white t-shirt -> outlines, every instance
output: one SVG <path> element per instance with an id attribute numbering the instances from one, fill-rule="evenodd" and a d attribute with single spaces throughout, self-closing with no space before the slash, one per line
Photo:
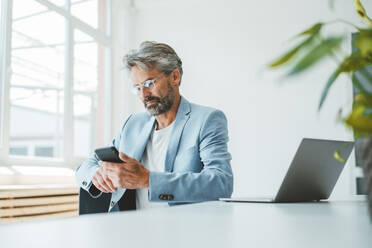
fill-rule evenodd
<path id="1" fill-rule="evenodd" d="M 165 171 L 165 161 L 169 140 L 174 124 L 174 121 L 172 124 L 162 129 L 158 130 L 154 129 L 150 137 L 142 157 L 142 163 L 146 169 L 150 171 L 163 172 Z M 136 209 L 144 209 L 169 206 L 167 203 L 149 202 L 148 195 L 148 189 L 136 189 Z"/>

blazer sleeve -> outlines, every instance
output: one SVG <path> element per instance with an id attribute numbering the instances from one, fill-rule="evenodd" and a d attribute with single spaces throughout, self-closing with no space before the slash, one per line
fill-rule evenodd
<path id="1" fill-rule="evenodd" d="M 149 201 L 168 201 L 169 203 L 192 202 L 196 202 L 212 200 L 216 200 L 219 198 L 230 197 L 233 191 L 233 176 L 230 164 L 231 156 L 227 148 L 228 137 L 227 120 L 223 112 L 218 110 L 213 110 L 206 118 L 201 128 L 199 138 L 199 153 L 194 156 L 200 156 L 204 168 L 199 173 L 191 172 L 150 172 L 149 185 Z"/>
<path id="2" fill-rule="evenodd" d="M 88 192 L 93 198 L 97 198 L 101 196 L 102 192 L 97 189 L 92 183 L 92 179 L 96 172 L 99 168 L 99 159 L 95 154 L 86 160 L 80 165 L 78 167 L 75 172 L 75 177 L 77 182 L 80 187 Z M 120 133 L 113 139 L 110 145 L 111 146 L 115 146 L 117 150 L 119 150 L 120 142 L 124 128 L 131 116 L 129 116 L 127 120 L 125 122 Z"/>

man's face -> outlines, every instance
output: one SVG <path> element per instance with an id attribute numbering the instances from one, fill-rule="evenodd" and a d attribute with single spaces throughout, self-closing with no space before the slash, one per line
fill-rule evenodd
<path id="1" fill-rule="evenodd" d="M 147 71 L 143 70 L 137 66 L 134 66 L 131 71 L 131 78 L 133 86 L 140 86 L 140 90 L 138 91 L 138 95 L 144 106 L 151 115 L 156 116 L 168 112 L 172 107 L 176 96 L 175 91 L 172 85 L 171 79 L 156 69 L 149 70 Z M 148 80 L 154 80 L 154 84 L 148 88 L 143 86 L 143 83 Z"/>

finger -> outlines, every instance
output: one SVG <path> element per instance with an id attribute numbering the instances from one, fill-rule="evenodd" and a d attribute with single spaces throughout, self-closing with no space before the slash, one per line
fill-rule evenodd
<path id="1" fill-rule="evenodd" d="M 136 180 L 137 176 L 133 173 L 132 172 L 128 172 L 120 174 L 119 174 L 115 172 L 109 171 L 108 170 L 107 175 L 113 184 L 114 185 L 118 187 L 121 187 L 126 188 L 126 184 L 136 182 Z"/>
<path id="2" fill-rule="evenodd" d="M 106 184 L 110 189 L 111 192 L 116 192 L 117 190 L 115 186 L 113 184 L 109 177 L 106 177 L 105 180 Z"/>
<path id="3" fill-rule="evenodd" d="M 96 182 L 99 187 L 99 189 L 103 192 L 108 193 L 108 188 L 101 182 L 103 182 L 104 172 L 102 167 L 100 168 L 99 168 L 93 178 Z"/>
<path id="4" fill-rule="evenodd" d="M 101 185 L 96 178 L 97 177 L 93 177 L 92 183 L 93 183 L 96 188 L 102 192 L 107 193 L 106 191 Z"/>
<path id="5" fill-rule="evenodd" d="M 110 162 L 102 161 L 101 160 L 97 163 L 102 167 L 108 166 L 106 165 Z"/>
<path id="6" fill-rule="evenodd" d="M 106 174 L 109 171 L 113 172 L 120 173 L 121 169 L 122 171 L 122 167 L 121 165 L 125 164 L 123 163 L 118 164 L 116 163 L 109 163 L 111 164 L 106 164 L 103 168 Z"/>
<path id="7" fill-rule="evenodd" d="M 111 170 L 117 171 L 121 169 L 119 168 L 125 163 L 115 163 L 109 162 L 105 162 L 101 165 L 103 165 L 102 167 L 106 170 L 110 169 Z"/>
<path id="8" fill-rule="evenodd" d="M 105 178 L 108 178 L 112 184 L 114 188 L 121 187 L 123 186 L 119 183 L 121 178 L 122 178 L 124 173 L 118 171 L 114 168 L 112 169 L 105 169 Z"/>
<path id="9" fill-rule="evenodd" d="M 129 162 L 135 159 L 131 157 L 130 157 L 127 155 L 121 152 L 119 154 L 119 158 L 124 162 Z"/>
<path id="10" fill-rule="evenodd" d="M 106 172 L 111 172 L 121 174 L 131 172 L 136 172 L 138 170 L 138 166 L 137 164 L 129 163 L 120 163 L 122 164 L 118 164 L 115 166 L 107 166 L 104 168 Z"/>
<path id="11" fill-rule="evenodd" d="M 110 188 L 109 187 L 106 183 L 103 177 L 99 174 L 97 174 L 97 180 L 99 184 L 101 187 L 102 188 L 106 191 L 103 192 L 107 193 L 111 192 Z"/>
<path id="12" fill-rule="evenodd" d="M 101 164 L 101 166 L 105 168 L 106 167 L 113 167 L 117 165 L 117 163 L 108 162 L 102 161 Z"/>
<path id="13" fill-rule="evenodd" d="M 124 173 L 122 174 L 118 174 L 116 171 L 112 170 L 106 170 L 106 174 L 109 178 L 111 181 L 112 182 L 119 181 L 119 179 L 120 177 L 124 177 Z"/>

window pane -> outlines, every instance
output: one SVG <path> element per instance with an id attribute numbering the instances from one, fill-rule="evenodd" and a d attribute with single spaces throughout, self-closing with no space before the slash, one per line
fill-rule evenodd
<path id="1" fill-rule="evenodd" d="M 90 36 L 78 30 L 77 29 L 74 33 L 75 44 L 87 42 L 93 43 L 94 41 L 94 39 Z"/>
<path id="2" fill-rule="evenodd" d="M 18 156 L 22 155 L 24 156 L 28 154 L 28 148 L 26 146 L 22 147 L 18 147 L 16 146 L 14 147 L 10 147 L 9 154 L 14 155 L 20 155 Z"/>
<path id="3" fill-rule="evenodd" d="M 95 127 L 97 107 L 98 66 L 98 44 L 95 42 L 87 42 L 88 37 L 78 30 L 75 30 L 74 35 L 75 39 L 74 52 L 74 87 L 73 85 L 74 93 L 73 103 L 74 121 L 74 156 L 85 157 L 90 155 L 94 148 L 96 135 L 95 134 L 96 127 Z M 80 41 L 85 40 L 84 43 Z"/>
<path id="4" fill-rule="evenodd" d="M 48 146 L 46 147 L 35 147 L 35 156 L 49 157 L 53 157 L 54 153 L 54 147 Z"/>
<path id="5" fill-rule="evenodd" d="M 10 96 L 11 100 L 10 117 L 10 147 L 27 147 L 28 151 L 27 156 L 42 156 L 61 157 L 63 150 L 63 117 L 64 93 L 63 89 L 64 85 L 64 52 L 65 48 L 64 44 L 65 40 L 64 33 L 64 19 L 59 15 L 52 11 L 38 13 L 27 18 L 13 19 L 12 40 L 12 54 L 11 61 L 12 71 Z M 14 12 L 20 11 L 17 8 L 25 8 L 22 4 L 26 2 L 21 0 L 14 0 Z M 38 152 L 37 147 L 53 147 L 52 151 L 44 152 Z M 26 1 L 31 2 L 36 6 L 36 2 L 32 1 Z"/>
<path id="6" fill-rule="evenodd" d="M 78 18 L 95 28 L 98 28 L 98 0 L 72 0 L 71 3 L 71 13 Z"/>
<path id="7" fill-rule="evenodd" d="M 13 3 L 13 11 L 12 16 L 14 21 L 16 21 L 19 19 L 23 18 L 27 18 L 38 13 L 48 11 L 47 7 L 41 5 L 35 1 L 33 0 L 22 1 L 20 0 L 14 0 Z"/>
<path id="8" fill-rule="evenodd" d="M 64 7 L 65 5 L 66 0 L 47 0 L 50 2 L 60 7 Z"/>

